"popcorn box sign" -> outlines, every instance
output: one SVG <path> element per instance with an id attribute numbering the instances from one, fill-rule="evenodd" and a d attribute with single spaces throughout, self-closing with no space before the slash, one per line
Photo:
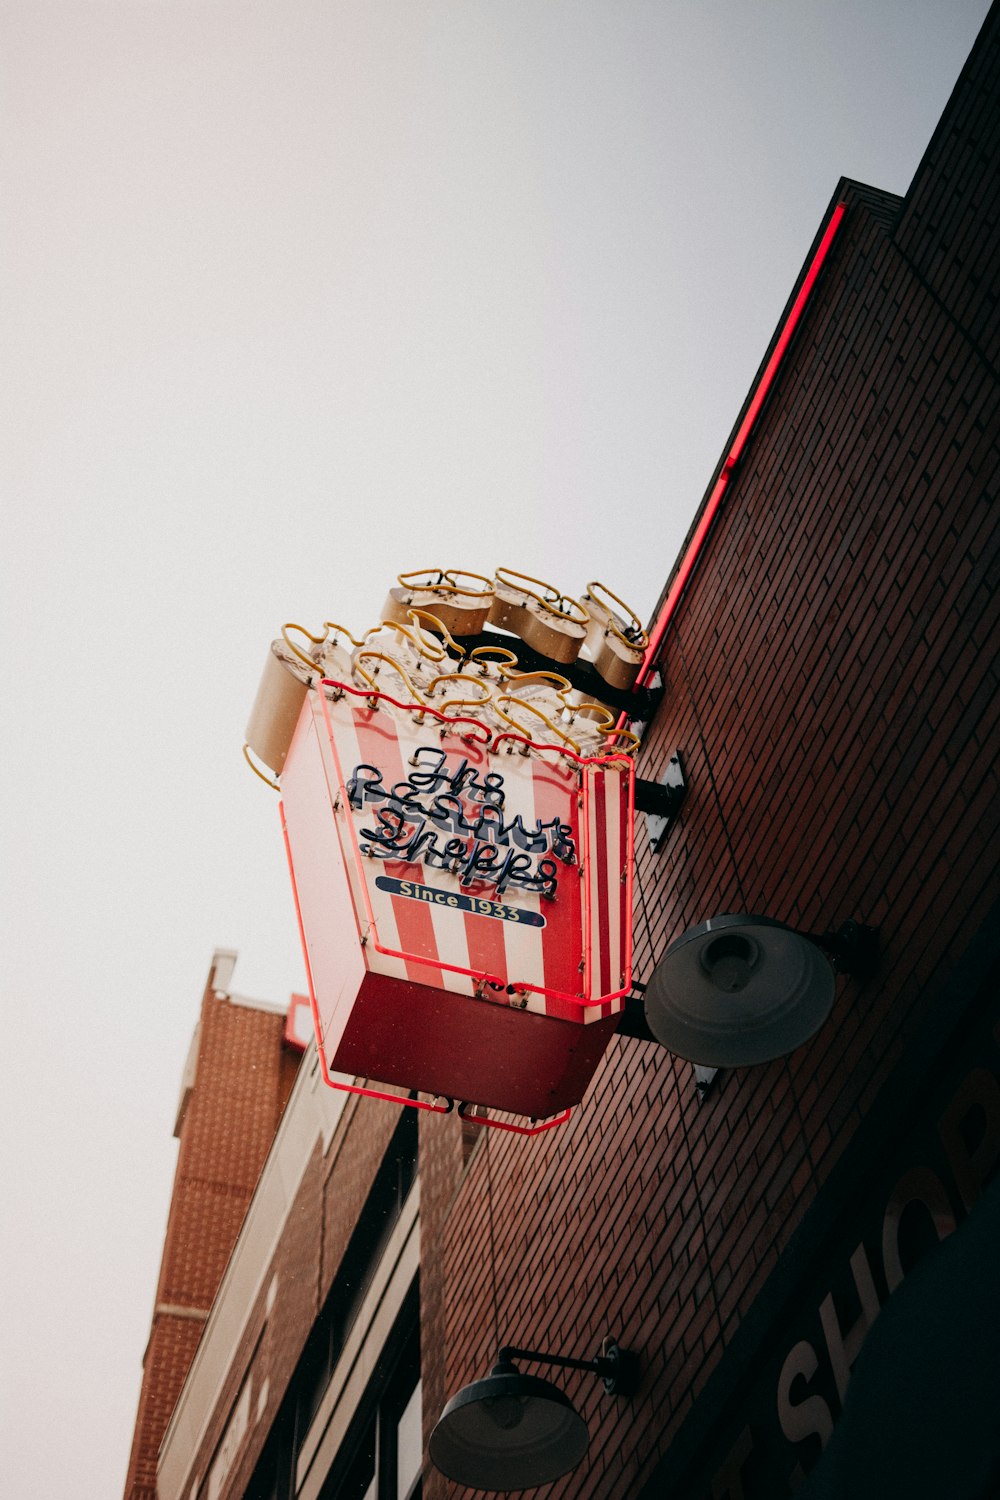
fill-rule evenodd
<path id="1" fill-rule="evenodd" d="M 306 698 L 282 775 L 283 821 L 324 1067 L 539 1117 L 578 1101 L 613 1031 L 631 982 L 632 763 L 623 753 L 586 758 L 515 733 L 498 734 L 472 718 L 448 718 L 335 683 Z"/>

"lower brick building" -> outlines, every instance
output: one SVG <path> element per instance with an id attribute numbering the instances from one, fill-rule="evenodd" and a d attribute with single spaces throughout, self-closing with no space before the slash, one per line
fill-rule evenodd
<path id="1" fill-rule="evenodd" d="M 159 1500 L 408 1500 L 463 1495 L 427 1459 L 426 1440 L 449 1396 L 487 1373 L 502 1343 L 591 1359 L 607 1336 L 639 1355 L 636 1395 L 608 1397 L 590 1373 L 564 1372 L 558 1380 L 591 1428 L 587 1457 L 546 1493 L 576 1499 L 995 1494 L 1000 1450 L 984 1412 L 998 1394 L 999 1313 L 990 1290 L 1000 1125 L 997 863 L 998 491 L 1000 484 L 1000 14 L 994 7 L 905 198 L 842 180 L 732 431 L 654 620 L 663 697 L 638 750 L 639 775 L 657 781 L 679 754 L 688 791 L 664 838 L 637 838 L 636 975 L 645 982 L 677 936 L 721 913 L 755 913 L 819 934 L 850 918 L 879 929 L 874 971 L 840 978 L 830 1021 L 782 1060 L 698 1078 L 692 1066 L 628 1027 L 613 1039 L 583 1104 L 564 1127 L 529 1138 L 324 1088 L 313 1051 L 304 1062 L 158 1453 Z"/>
<path id="2" fill-rule="evenodd" d="M 301 1045 L 289 1036 L 286 1014 L 229 992 L 236 954 L 218 949 L 212 960 L 184 1072 L 174 1132 L 179 1141 L 178 1158 L 148 1344 L 143 1359 L 143 1377 L 125 1492 L 126 1500 L 153 1500 L 156 1494 L 156 1460 L 161 1439 L 185 1379 L 281 1117 L 301 1055 Z"/>

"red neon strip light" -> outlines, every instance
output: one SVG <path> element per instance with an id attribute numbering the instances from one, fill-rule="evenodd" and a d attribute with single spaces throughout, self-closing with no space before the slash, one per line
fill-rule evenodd
<path id="1" fill-rule="evenodd" d="M 478 742 L 488 747 L 492 733 L 479 721 L 467 716 L 453 716 L 445 715 L 426 704 L 404 703 L 376 689 L 360 689 L 353 685 L 334 679 L 323 677 L 320 686 L 335 688 L 338 694 L 347 692 L 353 696 L 368 699 L 381 699 L 396 707 L 419 715 L 430 714 L 443 724 L 468 724 L 481 731 L 486 737 Z M 469 736 L 471 740 L 477 736 Z"/>
<path id="2" fill-rule="evenodd" d="M 583 946 L 583 987 L 585 995 L 590 995 L 592 980 L 592 911 L 591 904 L 593 897 L 592 866 L 592 853 L 590 845 L 590 794 L 589 779 L 584 771 L 581 775 L 581 809 L 580 826 L 583 884 L 584 888 L 581 910 L 581 935 Z"/>
<path id="3" fill-rule="evenodd" d="M 847 204 L 841 201 L 835 207 L 783 327 L 710 495 L 696 530 L 653 629 L 636 685 L 641 686 L 653 670 L 662 640 L 696 565 L 707 535 L 720 506 L 732 473 L 744 450 L 761 409 L 775 379 L 799 320 L 807 303 L 846 211 Z"/>
<path id="4" fill-rule="evenodd" d="M 472 1101 L 467 1101 L 458 1105 L 459 1117 L 482 1126 L 526 1136 L 532 1136 L 561 1125 L 570 1118 L 571 1112 L 569 1106 L 559 1114 L 542 1123 L 535 1123 L 525 1126 L 494 1119 L 487 1115 L 477 1116 L 470 1116 L 463 1112 Z"/>

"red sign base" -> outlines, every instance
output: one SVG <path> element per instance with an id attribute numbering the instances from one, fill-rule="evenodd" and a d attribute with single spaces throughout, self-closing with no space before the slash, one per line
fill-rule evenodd
<path id="1" fill-rule="evenodd" d="M 431 942 L 402 954 L 381 943 L 369 906 L 373 894 L 399 903 L 399 922 L 420 923 L 432 939 L 435 920 L 462 925 L 478 921 L 485 930 L 481 940 L 503 948 L 504 934 L 543 933 L 547 928 L 528 924 L 540 899 L 507 894 L 501 903 L 479 897 L 479 906 L 495 909 L 520 898 L 517 924 L 463 910 L 463 890 L 448 872 L 362 856 L 357 849 L 346 785 L 338 770 L 320 700 L 307 699 L 282 773 L 282 819 L 307 969 L 319 1052 L 327 1082 L 335 1074 L 361 1078 L 542 1121 L 579 1103 L 621 1018 L 621 990 L 586 1007 L 519 990 L 513 1005 L 509 988 L 450 963 Z M 575 866 L 566 868 L 561 907 L 553 901 L 544 914 L 554 930 L 567 910 L 581 928 L 580 905 L 585 884 Z M 398 757 L 395 729 L 388 713 L 365 711 Z M 444 905 L 412 898 L 413 890 L 440 886 Z M 561 1003 L 576 1019 L 545 1013 L 550 1004 Z M 385 898 L 377 881 L 408 891 Z M 456 756 L 477 753 L 461 741 Z M 512 782 L 517 763 L 502 761 Z M 435 725 L 431 745 L 445 743 Z"/>
<path id="2" fill-rule="evenodd" d="M 369 972 L 363 979 L 334 1052 L 323 1056 L 328 1070 L 410 1087 L 418 1080 L 422 1091 L 540 1120 L 579 1103 L 621 1018 L 617 1015 L 584 1026 L 425 985 Z"/>

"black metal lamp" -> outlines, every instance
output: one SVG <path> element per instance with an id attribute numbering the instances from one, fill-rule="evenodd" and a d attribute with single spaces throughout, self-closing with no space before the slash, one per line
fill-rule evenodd
<path id="1" fill-rule="evenodd" d="M 511 1346 L 502 1347 L 490 1375 L 463 1388 L 448 1402 L 430 1437 L 429 1452 L 434 1465 L 450 1479 L 469 1488 L 512 1491 L 536 1487 L 553 1481 L 574 1468 L 584 1456 L 590 1440 L 587 1425 L 564 1392 L 547 1380 L 521 1373 L 513 1362 L 515 1358 L 591 1372 L 603 1378 L 607 1394 L 631 1395 L 634 1390 L 637 1362 L 635 1354 L 607 1341 L 602 1354 L 589 1361 L 519 1349 Z"/>
<path id="2" fill-rule="evenodd" d="M 669 947 L 650 978 L 644 997 L 646 1021 L 654 1037 L 676 1055 L 703 1066 L 728 1068 L 755 1065 L 786 1055 L 809 1039 L 827 1019 L 834 999 L 835 970 L 860 975 L 868 973 L 874 962 L 877 931 L 858 922 L 846 922 L 835 932 L 804 934 L 766 916 L 721 915 L 688 930 Z"/>

